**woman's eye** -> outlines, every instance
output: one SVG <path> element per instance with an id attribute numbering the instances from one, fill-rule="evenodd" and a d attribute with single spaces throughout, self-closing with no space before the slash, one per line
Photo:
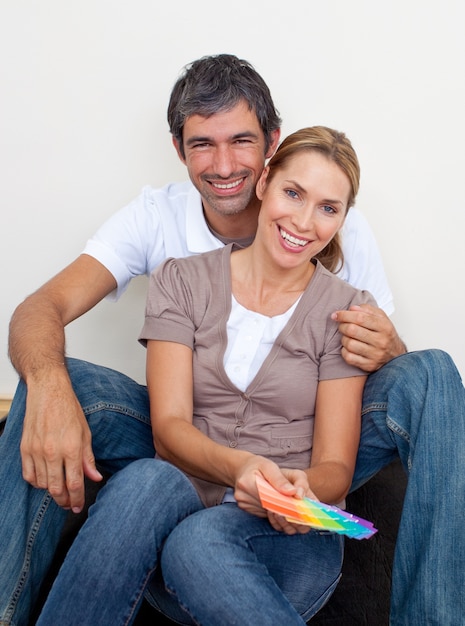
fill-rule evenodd
<path id="1" fill-rule="evenodd" d="M 287 189 L 289 190 L 286 190 L 286 193 L 289 197 L 294 198 L 298 198 L 298 196 L 297 192 L 291 189 Z"/>
<path id="2" fill-rule="evenodd" d="M 337 212 L 332 206 L 328 205 L 324 205 L 323 208 L 324 212 L 329 214 L 333 214 Z"/>

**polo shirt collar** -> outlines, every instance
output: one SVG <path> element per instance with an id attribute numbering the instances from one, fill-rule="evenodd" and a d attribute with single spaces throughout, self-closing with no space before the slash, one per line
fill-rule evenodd
<path id="1" fill-rule="evenodd" d="M 205 220 L 200 194 L 194 186 L 188 193 L 186 213 L 186 239 L 188 251 L 194 254 L 206 252 L 210 250 L 222 247 L 223 243 L 212 234 Z"/>

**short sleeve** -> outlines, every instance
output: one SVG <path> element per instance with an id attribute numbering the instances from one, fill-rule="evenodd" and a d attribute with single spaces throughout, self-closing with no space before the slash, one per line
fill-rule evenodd
<path id="1" fill-rule="evenodd" d="M 163 241 L 163 231 L 149 187 L 145 187 L 138 197 L 110 217 L 87 242 L 83 252 L 93 257 L 105 266 L 113 275 L 117 283 L 117 288 L 107 297 L 112 300 L 117 300 L 123 294 L 132 278 L 149 273 L 148 264 L 149 255 L 160 263 L 166 256 Z"/>
<path id="2" fill-rule="evenodd" d="M 191 289 L 183 279 L 175 259 L 170 258 L 163 262 L 159 267 L 154 270 L 150 276 L 145 315 L 145 321 L 138 340 L 145 346 L 148 340 L 160 340 L 181 343 L 193 349 L 194 341 L 193 303 Z"/>
<path id="3" fill-rule="evenodd" d="M 328 327 L 328 333 L 324 352 L 321 356 L 319 368 L 319 380 L 325 380 L 358 376 L 366 376 L 367 372 L 357 367 L 348 364 L 343 358 L 341 352 L 342 347 L 341 338 L 341 334 L 338 329 L 338 324 L 335 322 Z M 344 308 L 348 308 L 353 305 L 368 304 L 376 306 L 376 302 L 371 294 L 367 291 L 355 291 L 353 297 L 349 300 Z"/>

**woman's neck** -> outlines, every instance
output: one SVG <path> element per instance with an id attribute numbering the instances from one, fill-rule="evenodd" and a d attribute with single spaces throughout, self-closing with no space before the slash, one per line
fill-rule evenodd
<path id="1" fill-rule="evenodd" d="M 300 296 L 308 285 L 313 275 L 315 268 L 314 264 L 310 262 L 294 268 L 282 268 L 275 266 L 271 266 L 270 259 L 261 254 L 255 243 L 245 249 L 233 252 L 231 256 L 231 269 L 232 291 L 235 298 L 244 307 L 270 317 L 281 314 L 288 310 Z"/>

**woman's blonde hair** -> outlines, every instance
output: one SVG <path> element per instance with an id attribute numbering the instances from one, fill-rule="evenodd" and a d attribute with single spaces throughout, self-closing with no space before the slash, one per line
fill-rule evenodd
<path id="1" fill-rule="evenodd" d="M 346 175 L 350 183 L 350 192 L 348 201 L 347 210 L 354 205 L 356 196 L 358 192 L 360 179 L 360 168 L 357 156 L 350 142 L 344 133 L 322 126 L 315 126 L 302 129 L 291 134 L 281 143 L 278 149 L 268 164 L 269 172 L 267 178 L 267 182 L 271 181 L 275 173 L 285 166 L 290 159 L 300 152 L 305 151 L 317 151 L 333 162 L 337 164 Z M 343 265 L 343 256 L 339 233 L 337 233 L 331 241 L 316 257 L 330 272 L 337 272 Z"/>

